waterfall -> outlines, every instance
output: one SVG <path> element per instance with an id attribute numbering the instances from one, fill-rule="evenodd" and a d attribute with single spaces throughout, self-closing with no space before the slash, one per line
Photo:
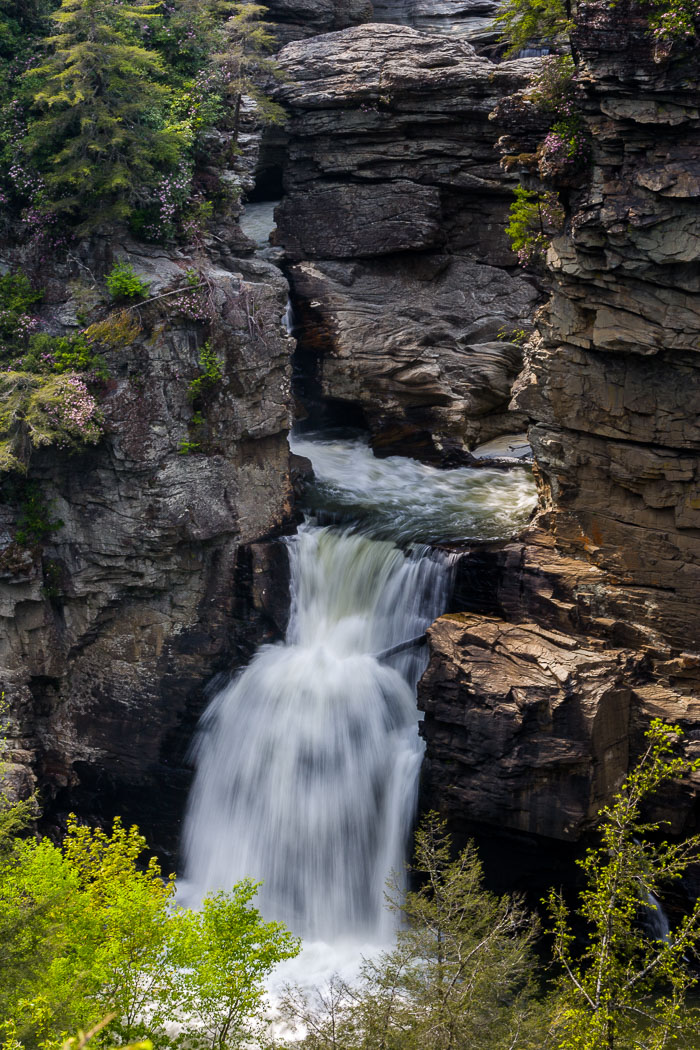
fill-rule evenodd
<path id="1" fill-rule="evenodd" d="M 424 665 L 425 653 L 412 647 L 382 660 L 376 655 L 421 634 L 446 606 L 450 559 L 423 546 L 404 553 L 391 542 L 374 540 L 356 532 L 306 524 L 289 543 L 292 605 L 286 641 L 261 648 L 245 671 L 217 695 L 206 714 L 197 746 L 197 767 L 185 835 L 188 884 L 198 892 L 230 885 L 247 874 L 264 881 L 259 902 L 264 915 L 282 919 L 306 938 L 331 939 L 345 935 L 378 934 L 387 920 L 382 900 L 389 870 L 400 870 L 414 812 L 422 746 L 418 739 L 415 685 Z"/>
<path id="2" fill-rule="evenodd" d="M 396 457 L 376 460 L 364 439 L 308 435 L 291 441 L 293 451 L 311 458 L 316 479 L 307 489 L 307 505 L 332 526 L 310 518 L 287 543 L 291 574 L 291 612 L 285 641 L 260 648 L 247 667 L 216 695 L 202 720 L 195 746 L 196 773 L 187 813 L 183 846 L 186 862 L 185 899 L 194 904 L 207 890 L 226 889 L 246 875 L 263 882 L 258 904 L 266 917 L 282 920 L 308 941 L 339 944 L 344 939 L 383 941 L 391 930 L 384 904 L 385 880 L 392 870 L 401 871 L 415 811 L 422 748 L 414 690 L 427 662 L 426 646 L 419 643 L 429 624 L 447 608 L 454 556 L 427 546 L 437 538 L 508 535 L 528 517 L 534 503 L 534 486 L 528 472 L 462 469 L 445 471 Z"/>
<path id="3" fill-rule="evenodd" d="M 670 925 L 664 909 L 660 901 L 651 891 L 646 891 L 646 897 L 647 911 L 645 912 L 643 920 L 652 939 L 662 941 L 668 941 L 670 933 Z"/>

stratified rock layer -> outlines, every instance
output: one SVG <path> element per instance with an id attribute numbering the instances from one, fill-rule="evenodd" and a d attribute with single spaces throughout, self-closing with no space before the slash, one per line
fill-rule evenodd
<path id="1" fill-rule="evenodd" d="M 425 769 L 451 818 L 558 839 L 576 838 L 582 825 L 591 821 L 608 796 L 610 785 L 620 779 L 628 767 L 630 690 L 623 680 L 625 653 L 607 650 L 586 639 L 544 629 L 533 623 L 508 624 L 485 616 L 458 614 L 441 618 L 429 632 L 433 659 L 420 684 L 419 702 L 426 713 L 423 730 L 431 745 Z"/>
<path id="2" fill-rule="evenodd" d="M 373 16 L 372 0 L 269 0 L 265 5 L 267 10 L 266 17 L 274 24 L 276 37 L 282 43 L 305 38 L 361 24 L 370 21 Z"/>
<path id="3" fill-rule="evenodd" d="M 317 358 L 315 378 L 319 397 L 362 406 L 377 448 L 432 448 L 437 457 L 462 452 L 478 442 L 519 427 L 524 417 L 508 416 L 511 385 L 520 367 L 521 353 L 512 337 L 529 319 L 537 293 L 532 284 L 516 274 L 504 231 L 513 182 L 501 172 L 494 147 L 499 131 L 487 118 L 501 96 L 524 85 L 533 64 L 528 60 L 495 66 L 465 43 L 423 34 L 402 26 L 371 25 L 288 45 L 279 56 L 289 80 L 280 92 L 291 113 L 289 154 L 284 174 L 286 196 L 277 213 L 277 238 L 295 264 L 289 272 L 299 305 L 300 343 Z"/>
<path id="4" fill-rule="evenodd" d="M 635 757 L 643 744 L 642 729 L 654 715 L 685 726 L 689 753 L 697 753 L 700 677 L 700 432 L 697 417 L 700 400 L 700 286 L 696 259 L 700 234 L 698 50 L 656 55 L 645 21 L 625 5 L 587 4 L 576 40 L 582 63 L 578 78 L 585 91 L 584 113 L 593 144 L 591 169 L 567 190 L 571 219 L 547 257 L 555 288 L 526 354 L 526 370 L 516 386 L 516 407 L 528 413 L 541 499 L 536 528 L 521 543 L 480 559 L 490 566 L 491 593 L 476 590 L 481 616 L 439 620 L 432 633 L 433 657 L 423 686 L 429 798 L 468 821 L 574 839 L 591 824 L 598 803 L 615 789 L 626 769 L 625 748 Z M 654 813 L 678 833 L 697 827 L 698 783 L 661 802 Z M 469 606 L 468 588 L 461 586 L 461 601 Z"/>

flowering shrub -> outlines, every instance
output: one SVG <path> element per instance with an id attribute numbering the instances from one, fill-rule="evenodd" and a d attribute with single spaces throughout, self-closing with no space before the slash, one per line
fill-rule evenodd
<path id="1" fill-rule="evenodd" d="M 133 231 L 147 240 L 159 242 L 172 240 L 179 230 L 181 215 L 191 197 L 193 166 L 187 163 L 178 171 L 165 175 L 153 189 L 150 195 L 150 202 L 133 213 L 130 224 Z"/>
<path id="2" fill-rule="evenodd" d="M 20 272 L 14 272 L 0 276 L 0 340 L 25 342 L 30 334 L 38 328 L 38 321 L 31 315 L 32 307 L 43 299 L 43 292 L 34 289 L 26 275 Z"/>
<path id="3" fill-rule="evenodd" d="M 590 155 L 590 146 L 586 138 L 579 129 L 578 123 L 574 124 L 564 121 L 560 121 L 552 127 L 539 147 L 537 154 L 540 175 L 546 178 L 562 177 L 580 171 L 588 162 Z"/>
<path id="4" fill-rule="evenodd" d="M 558 199 L 554 193 L 537 193 L 520 186 L 515 189 L 515 199 L 509 211 L 509 225 L 505 228 L 513 250 L 517 255 L 519 264 L 524 267 L 536 268 L 542 264 L 553 235 L 563 224 L 564 214 Z"/>
<path id="5" fill-rule="evenodd" d="M 576 174 L 586 166 L 590 158 L 590 142 L 586 127 L 576 99 L 576 70 L 571 56 L 548 56 L 542 60 L 540 69 L 531 82 L 529 96 L 536 105 L 551 115 L 553 123 L 537 152 L 539 174 L 544 178 L 561 178 Z"/>
<path id="6" fill-rule="evenodd" d="M 14 357 L 6 367 L 6 371 L 24 371 L 36 374 L 63 374 L 69 372 L 81 372 L 89 381 L 103 381 L 109 378 L 104 361 L 96 349 L 94 341 L 84 331 L 70 336 L 52 336 L 47 333 L 37 333 L 29 339 L 27 348 L 18 356 Z"/>
<path id="7" fill-rule="evenodd" d="M 103 418 L 96 399 L 89 391 L 83 378 L 75 373 L 48 377 L 21 372 L 0 373 L 0 471 L 26 471 L 31 449 L 52 445 L 74 452 L 101 440 Z"/>
<path id="8" fill-rule="evenodd" d="M 649 25 L 652 37 L 658 45 L 668 45 L 675 41 L 683 41 L 697 36 L 700 19 L 700 4 L 695 0 L 640 0 L 641 5 L 649 9 Z"/>
<path id="9" fill-rule="evenodd" d="M 195 269 L 191 269 L 186 272 L 187 286 L 179 294 L 170 300 L 170 307 L 174 312 L 189 320 L 207 324 L 211 323 L 213 318 L 208 289 L 201 275 Z"/>

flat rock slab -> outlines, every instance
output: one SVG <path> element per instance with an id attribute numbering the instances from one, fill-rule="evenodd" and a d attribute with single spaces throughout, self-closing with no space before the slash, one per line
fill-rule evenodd
<path id="1" fill-rule="evenodd" d="M 496 618 L 466 613 L 441 617 L 430 630 L 431 661 L 419 687 L 419 705 L 427 714 L 421 730 L 427 742 L 428 795 L 439 797 L 443 807 L 459 814 L 458 819 L 562 840 L 575 839 L 593 822 L 599 809 L 622 780 L 627 770 L 631 692 L 623 675 L 628 654 L 623 650 L 605 650 L 588 640 L 545 629 L 533 623 L 510 624 Z"/>

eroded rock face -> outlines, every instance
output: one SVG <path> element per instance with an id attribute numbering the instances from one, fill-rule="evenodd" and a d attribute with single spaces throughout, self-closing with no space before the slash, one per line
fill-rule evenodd
<path id="1" fill-rule="evenodd" d="M 699 453 L 700 359 L 697 354 L 700 325 L 700 287 L 696 259 L 700 235 L 698 115 L 697 54 L 655 63 L 643 22 L 622 11 L 613 16 L 592 8 L 580 31 L 589 124 L 594 143 L 592 168 L 584 191 L 574 199 L 575 210 L 568 233 L 554 242 L 549 261 L 556 284 L 541 327 L 542 338 L 532 350 L 516 401 L 537 422 L 531 433 L 542 478 L 543 516 L 561 550 L 574 552 L 615 575 L 617 584 L 640 594 L 635 617 L 674 647 L 700 648 L 697 604 L 700 593 L 700 524 Z"/>
<path id="2" fill-rule="evenodd" d="M 498 0 L 374 0 L 374 21 L 403 24 L 425 32 L 455 35 L 464 38 L 477 48 L 490 49 L 497 43 L 499 32 L 493 21 L 500 5 Z"/>
<path id="3" fill-rule="evenodd" d="M 575 838 L 592 823 L 601 806 L 619 784 L 628 766 L 630 689 L 624 682 L 625 652 L 608 650 L 587 639 L 544 629 L 533 623 L 508 624 L 495 618 L 466 614 L 441 617 L 430 631 L 431 663 L 419 687 L 419 705 L 426 713 L 422 731 L 431 742 L 425 769 L 431 792 L 454 819 L 563 840 Z"/>
<path id="4" fill-rule="evenodd" d="M 372 0 L 268 0 L 266 18 L 275 24 L 275 35 L 281 44 L 361 24 L 370 21 L 373 16 Z"/>
<path id="5" fill-rule="evenodd" d="M 455 452 L 519 425 L 523 417 L 506 422 L 511 384 L 520 367 L 520 352 L 510 336 L 526 324 L 538 294 L 533 285 L 516 273 L 504 230 L 513 182 L 500 170 L 494 145 L 499 133 L 488 118 L 499 97 L 525 84 L 533 66 L 530 60 L 493 65 L 465 43 L 423 34 L 405 27 L 379 24 L 289 45 L 279 56 L 289 80 L 280 93 L 291 112 L 289 155 L 284 174 L 286 195 L 277 213 L 277 240 L 296 264 L 289 271 L 300 308 L 300 341 L 321 357 L 316 377 L 320 397 L 361 405 L 380 448 L 389 433 L 395 449 L 431 434 L 434 449 Z"/>
<path id="6" fill-rule="evenodd" d="M 429 254 L 394 258 L 391 272 L 382 259 L 364 263 L 326 262 L 299 263 L 291 269 L 291 278 L 302 303 L 307 304 L 300 315 L 306 354 L 316 354 L 315 371 L 322 395 L 362 405 L 377 451 L 405 447 L 408 443 L 424 457 L 458 456 L 467 447 L 525 425 L 525 416 L 508 411 L 511 389 L 522 365 L 522 348 L 502 336 L 513 330 L 532 307 L 536 292 L 531 286 L 496 268 L 477 263 L 465 257 Z"/>
<path id="7" fill-rule="evenodd" d="M 0 658 L 7 701 L 12 711 L 16 777 L 40 787 L 49 823 L 73 807 L 86 819 L 109 819 L 115 811 L 142 824 L 153 847 L 171 854 L 187 788 L 186 750 L 204 701 L 204 686 L 217 671 L 231 672 L 261 639 L 279 630 L 280 611 L 270 607 L 271 574 L 284 593 L 284 573 L 260 541 L 290 525 L 291 501 L 287 442 L 291 346 L 282 324 L 288 286 L 277 268 L 254 259 L 229 260 L 227 266 L 135 245 L 111 245 L 113 253 L 129 261 L 159 299 L 139 309 L 143 332 L 133 344 L 110 354 L 106 363 L 112 376 L 103 402 L 107 433 L 100 445 L 72 458 L 54 448 L 35 453 L 29 469 L 60 528 L 0 578 Z M 188 387 L 199 372 L 199 350 L 207 330 L 181 313 L 177 297 L 166 294 L 194 263 L 208 287 L 212 345 L 221 359 L 223 376 L 199 407 L 203 420 L 197 423 Z M 5 548 L 15 535 L 15 511 L 6 503 L 0 533 Z M 69 321 L 77 303 L 54 297 L 47 310 Z M 52 286 L 66 294 L 67 275 L 59 273 Z"/>
<path id="8" fill-rule="evenodd" d="M 578 77 L 585 89 L 584 113 L 592 139 L 592 165 L 585 175 L 564 185 L 572 216 L 547 257 L 555 288 L 526 352 L 526 369 L 516 386 L 515 405 L 528 414 L 541 502 L 536 524 L 522 542 L 478 557 L 487 565 L 491 592 L 478 591 L 479 615 L 439 620 L 432 633 L 433 657 L 422 687 L 431 799 L 469 821 L 561 838 L 584 833 L 600 801 L 623 777 L 627 761 L 642 751 L 644 727 L 653 716 L 683 725 L 689 755 L 697 754 L 700 678 L 700 533 L 698 529 L 700 288 L 696 258 L 699 233 L 698 51 L 656 56 L 644 20 L 625 5 L 583 7 L 577 43 L 583 63 Z M 653 815 L 679 834 L 697 828 L 700 781 L 680 787 L 656 803 Z M 460 600 L 469 604 L 467 562 Z"/>

